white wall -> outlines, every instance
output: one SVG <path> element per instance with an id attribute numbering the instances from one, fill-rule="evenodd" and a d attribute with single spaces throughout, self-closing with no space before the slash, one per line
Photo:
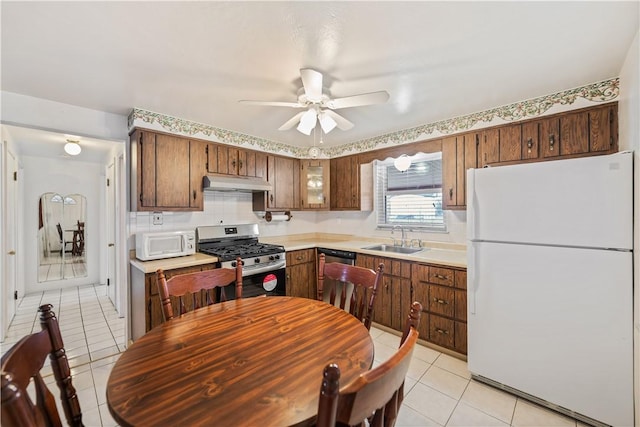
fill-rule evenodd
<path id="1" fill-rule="evenodd" d="M 619 125 L 619 144 L 621 150 L 634 150 L 634 295 L 634 355 L 635 425 L 640 427 L 640 40 L 640 32 L 638 32 L 630 48 L 620 73 Z"/>
<path id="2" fill-rule="evenodd" d="M 78 162 L 38 157 L 22 156 L 24 184 L 23 200 L 24 212 L 23 218 L 24 230 L 24 242 L 25 289 L 26 293 L 89 284 L 100 283 L 100 265 L 99 246 L 102 227 L 100 220 L 101 214 L 105 210 L 103 193 L 104 169 L 94 163 Z M 38 283 L 37 278 L 38 258 L 38 203 L 40 196 L 47 192 L 54 192 L 62 195 L 79 194 L 86 196 L 87 212 L 85 228 L 86 242 L 86 252 L 88 276 L 83 278 L 76 278 Z"/>

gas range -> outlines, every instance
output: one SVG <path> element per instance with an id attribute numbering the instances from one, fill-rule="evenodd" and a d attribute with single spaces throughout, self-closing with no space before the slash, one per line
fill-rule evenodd
<path id="1" fill-rule="evenodd" d="M 197 251 L 218 257 L 221 268 L 235 268 L 238 256 L 243 260 L 243 276 L 247 276 L 285 268 L 286 264 L 285 250 L 283 246 L 263 243 L 258 242 L 259 231 L 257 224 L 239 224 L 241 225 L 217 226 L 205 226 L 196 228 Z"/>

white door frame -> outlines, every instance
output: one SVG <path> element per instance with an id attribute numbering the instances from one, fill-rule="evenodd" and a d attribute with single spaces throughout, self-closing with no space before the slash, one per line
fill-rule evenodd
<path id="1" fill-rule="evenodd" d="M 106 190 L 105 194 L 106 198 L 106 219 L 105 223 L 106 229 L 106 261 L 107 263 L 106 274 L 107 294 L 118 311 L 119 311 L 119 303 L 117 299 L 116 271 L 116 267 L 115 263 L 116 259 L 116 219 L 117 215 L 115 211 L 116 202 L 115 199 L 115 158 L 111 163 L 106 166 Z"/>
<path id="2" fill-rule="evenodd" d="M 2 224 L 4 228 L 2 233 L 3 239 L 2 253 L 4 261 L 2 270 L 3 274 L 2 279 L 2 314 L 0 318 L 0 340 L 4 340 L 8 328 L 15 314 L 16 308 L 16 299 L 14 295 L 18 290 L 17 284 L 18 272 L 19 243 L 18 238 L 19 221 L 18 214 L 18 190 L 17 186 L 18 168 L 18 159 L 14 155 L 3 142 L 2 160 L 4 165 L 2 169 L 3 189 L 4 197 L 2 203 L 4 217 Z"/>

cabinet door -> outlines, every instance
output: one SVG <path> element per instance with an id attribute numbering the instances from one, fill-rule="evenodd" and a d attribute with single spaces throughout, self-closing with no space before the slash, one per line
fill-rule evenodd
<path id="1" fill-rule="evenodd" d="M 229 154 L 228 152 L 229 148 L 223 145 L 217 145 L 217 172 L 223 174 L 229 174 L 229 162 L 228 158 Z"/>
<path id="2" fill-rule="evenodd" d="M 139 208 L 154 208 L 156 205 L 156 135 L 149 132 L 140 132 L 138 142 L 138 153 L 137 166 L 139 194 L 138 201 Z"/>
<path id="3" fill-rule="evenodd" d="M 210 173 L 217 173 L 218 171 L 217 148 L 217 144 L 207 143 L 207 171 Z"/>
<path id="4" fill-rule="evenodd" d="M 479 167 L 483 167 L 489 164 L 499 162 L 499 129 L 487 129 L 481 133 Z"/>
<path id="5" fill-rule="evenodd" d="M 448 209 L 457 205 L 458 198 L 457 193 L 457 166 L 458 152 L 457 137 L 453 136 L 442 140 L 442 157 L 443 201 L 443 208 Z M 461 157 L 463 156 L 461 152 Z"/>
<path id="6" fill-rule="evenodd" d="M 543 158 L 556 157 L 560 155 L 559 144 L 560 127 L 558 117 L 541 120 L 539 122 L 539 133 L 540 155 Z"/>
<path id="7" fill-rule="evenodd" d="M 537 121 L 522 123 L 522 146 L 521 159 L 534 159 L 538 158 L 539 154 L 539 134 L 538 129 L 539 125 Z"/>
<path id="8" fill-rule="evenodd" d="M 500 162 L 516 161 L 521 159 L 522 147 L 522 129 L 520 124 L 508 126 L 499 128 L 499 158 Z"/>
<path id="9" fill-rule="evenodd" d="M 242 174 L 247 176 L 254 177 L 256 176 L 256 153 L 253 151 L 248 151 L 242 150 L 243 153 L 242 156 L 239 156 L 244 165 Z"/>
<path id="10" fill-rule="evenodd" d="M 359 175 L 360 169 L 357 156 L 347 156 L 345 157 L 335 158 L 330 160 L 330 205 L 332 210 L 348 210 L 360 208 L 360 196 Z"/>
<path id="11" fill-rule="evenodd" d="M 614 115 L 612 106 L 589 111 L 589 135 L 590 151 L 592 152 L 609 151 L 614 145 L 614 137 L 615 131 L 613 125 L 613 119 Z"/>
<path id="12" fill-rule="evenodd" d="M 239 149 L 232 147 L 227 147 L 227 173 L 230 175 L 239 175 Z"/>
<path id="13" fill-rule="evenodd" d="M 178 137 L 159 134 L 156 137 L 156 206 L 160 208 L 190 208 L 190 148 L 188 140 Z"/>
<path id="14" fill-rule="evenodd" d="M 204 141 L 192 141 L 190 143 L 190 207 L 200 210 L 203 210 L 203 177 L 207 172 L 207 149 L 208 143 Z"/>
<path id="15" fill-rule="evenodd" d="M 267 179 L 267 155 L 262 152 L 255 152 L 255 174 L 254 176 L 262 178 Z"/>
<path id="16" fill-rule="evenodd" d="M 588 112 L 580 112 L 561 116 L 560 119 L 560 155 L 566 155 L 588 153 L 589 147 Z"/>
<path id="17" fill-rule="evenodd" d="M 291 296 L 309 298 L 309 282 L 310 284 L 309 270 L 307 264 L 299 264 L 297 265 L 289 266 L 286 268 L 287 276 L 286 275 L 287 280 L 286 295 Z"/>
<path id="18" fill-rule="evenodd" d="M 329 210 L 329 171 L 330 167 L 329 160 L 302 160 L 300 163 L 300 181 L 301 185 L 300 192 L 301 209 L 320 210 Z"/>
<path id="19" fill-rule="evenodd" d="M 270 165 L 268 172 L 271 173 L 269 180 L 272 184 L 274 188 L 269 197 L 270 208 L 275 209 L 297 209 L 299 198 L 299 186 L 298 159 L 276 156 L 269 156 L 269 160 L 273 159 L 273 170 Z"/>

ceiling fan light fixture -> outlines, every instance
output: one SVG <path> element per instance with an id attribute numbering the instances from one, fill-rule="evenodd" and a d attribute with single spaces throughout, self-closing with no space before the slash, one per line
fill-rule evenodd
<path id="1" fill-rule="evenodd" d="M 310 108 L 309 110 L 302 115 L 299 125 L 297 126 L 297 130 L 306 135 L 310 135 L 312 129 L 316 126 L 317 114 L 315 110 Z"/>
<path id="2" fill-rule="evenodd" d="M 323 130 L 325 134 L 330 132 L 332 130 L 337 126 L 337 122 L 332 118 L 323 112 L 319 112 L 318 119 Z"/>
<path id="3" fill-rule="evenodd" d="M 79 144 L 79 141 L 70 139 L 67 139 L 67 142 L 64 147 L 64 151 L 68 154 L 74 156 L 75 156 L 81 153 L 81 148 Z"/>

